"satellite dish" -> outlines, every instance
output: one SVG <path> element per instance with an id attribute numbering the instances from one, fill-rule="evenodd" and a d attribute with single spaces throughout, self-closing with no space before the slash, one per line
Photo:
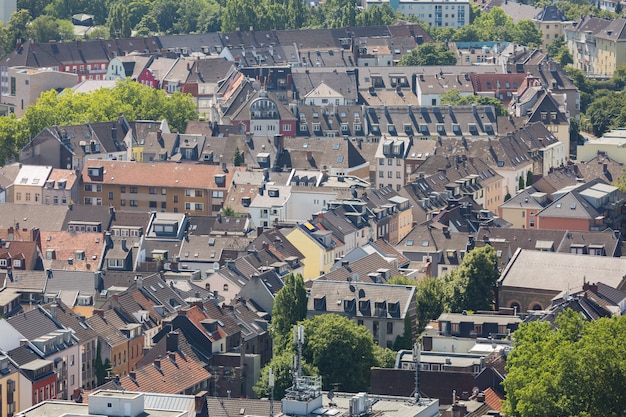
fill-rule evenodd
<path id="1" fill-rule="evenodd" d="M 214 271 L 218 271 L 220 268 L 219 262 L 214 262 L 212 266 L 212 267 Z"/>
<path id="2" fill-rule="evenodd" d="M 332 400 L 334 397 L 334 392 L 332 388 L 327 394 L 327 398 L 330 400 Z"/>
<path id="3" fill-rule="evenodd" d="M 356 273 L 353 273 L 352 277 L 352 281 L 357 282 L 358 282 L 360 277 L 358 273 L 354 272 Z"/>

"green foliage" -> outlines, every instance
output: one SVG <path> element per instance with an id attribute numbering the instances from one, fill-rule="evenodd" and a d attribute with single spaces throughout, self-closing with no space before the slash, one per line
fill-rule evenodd
<path id="1" fill-rule="evenodd" d="M 284 280 L 284 285 L 275 296 L 271 322 L 271 334 L 275 344 L 275 350 L 278 351 L 284 350 L 291 342 L 292 338 L 292 329 L 293 325 L 304 319 L 307 312 L 307 294 L 302 275 L 300 274 L 295 275 L 291 272 Z"/>
<path id="2" fill-rule="evenodd" d="M 240 151 L 238 147 L 236 147 L 234 153 L 234 158 L 233 162 L 235 166 L 240 166 L 244 164 L 244 156 Z"/>
<path id="3" fill-rule="evenodd" d="M 122 2 L 118 2 L 113 4 L 109 12 L 107 21 L 107 25 L 111 38 L 128 38 L 131 34 L 131 26 L 128 6 Z"/>
<path id="4" fill-rule="evenodd" d="M 430 277 L 425 277 L 418 281 L 416 288 L 416 295 L 417 335 L 421 334 L 425 329 L 429 322 L 438 318 L 444 312 L 444 288 L 442 279 Z"/>
<path id="5" fill-rule="evenodd" d="M 385 368 L 392 368 L 395 366 L 395 362 L 397 354 L 392 350 L 388 348 L 383 348 L 376 344 L 375 343 L 373 347 L 374 359 L 374 366 Z"/>
<path id="6" fill-rule="evenodd" d="M 390 285 L 397 285 L 412 286 L 416 286 L 418 281 L 414 279 L 406 276 L 400 275 L 392 277 L 391 278 L 387 280 L 387 284 Z"/>
<path id="7" fill-rule="evenodd" d="M 371 333 L 366 327 L 358 325 L 348 318 L 334 314 L 322 314 L 302 322 L 305 329 L 305 343 L 303 351 L 303 355 L 307 362 L 318 368 L 323 380 L 324 389 L 328 389 L 338 383 L 341 390 L 349 392 L 368 391 L 370 367 L 378 365 L 374 340 Z"/>
<path id="8" fill-rule="evenodd" d="M 573 59 L 565 41 L 563 37 L 559 36 L 554 40 L 547 45 L 547 49 L 546 51 L 550 57 L 551 57 L 563 67 L 572 63 L 573 63 Z"/>
<path id="9" fill-rule="evenodd" d="M 111 364 L 109 358 L 106 358 L 104 362 L 102 360 L 101 344 L 98 340 L 97 347 L 95 363 L 95 373 L 97 380 L 97 384 L 100 385 L 104 384 L 108 375 L 108 369 L 111 368 Z"/>
<path id="10" fill-rule="evenodd" d="M 411 66 L 444 65 L 456 65 L 456 58 L 453 52 L 448 49 L 444 44 L 437 45 L 432 43 L 426 43 L 419 46 L 411 51 L 411 53 L 403 56 L 398 63 L 399 66 Z"/>
<path id="11" fill-rule="evenodd" d="M 363 11 L 357 15 L 356 20 L 357 26 L 366 26 L 389 25 L 393 24 L 396 19 L 395 11 L 393 9 L 388 3 L 383 3 L 380 5 L 374 5 Z"/>
<path id="12" fill-rule="evenodd" d="M 514 347 L 507 359 L 507 377 L 503 384 L 507 394 L 504 404 L 506 415 L 514 417 L 539 416 L 622 416 L 626 407 L 626 360 L 626 346 L 623 342 L 626 335 L 626 317 L 602 318 L 593 322 L 585 322 L 581 315 L 570 309 L 557 316 L 556 329 L 546 322 L 536 321 L 522 325 L 513 335 Z"/>
<path id="13" fill-rule="evenodd" d="M 239 213 L 235 212 L 235 210 L 230 206 L 226 206 L 222 208 L 221 214 L 226 217 L 235 217 L 239 215 Z"/>
<path id="14" fill-rule="evenodd" d="M 178 92 L 169 96 L 163 91 L 150 88 L 129 80 L 120 81 L 113 89 L 100 89 L 90 93 L 80 94 L 68 89 L 62 95 L 53 90 L 42 93 L 36 104 L 28 107 L 23 117 L 18 120 L 11 116 L 0 116 L 0 150 L 0 163 L 4 163 L 31 139 L 48 126 L 117 120 L 119 113 L 124 113 L 129 120 L 144 118 L 156 120 L 165 118 L 173 129 L 184 132 L 187 121 L 198 119 L 194 104 L 189 95 L 184 95 Z"/>
<path id="15" fill-rule="evenodd" d="M 477 311 L 482 310 L 493 310 L 494 304 L 496 283 L 499 276 L 497 268 L 498 257 L 494 248 L 490 244 L 486 246 L 474 249 L 467 254 L 458 269 L 451 271 L 443 277 L 443 289 L 445 310 L 452 312 L 459 312 L 463 310 Z"/>
<path id="16" fill-rule="evenodd" d="M 20 121 L 15 118 L 14 115 L 4 117 L 0 117 L 0 166 L 16 157 L 18 153 L 18 146 L 26 142 L 27 138 L 23 129 L 22 130 Z"/>
<path id="17" fill-rule="evenodd" d="M 518 181 L 518 190 L 523 190 L 525 188 L 525 184 L 524 179 L 522 175 L 520 175 Z"/>
<path id="18" fill-rule="evenodd" d="M 508 192 L 507 192 L 504 198 L 504 200 L 505 202 L 511 199 L 512 197 L 510 193 Z"/>
<path id="19" fill-rule="evenodd" d="M 494 107 L 496 115 L 501 116 L 505 116 L 509 113 L 500 100 L 494 97 L 471 95 L 466 95 L 462 96 L 457 88 L 447 89 L 447 91 L 441 95 L 441 104 L 460 105 L 469 105 L 473 104 L 482 105 L 490 105 Z"/>
<path id="20" fill-rule="evenodd" d="M 520 20 L 515 26 L 513 31 L 512 38 L 513 42 L 518 44 L 536 48 L 542 44 L 542 32 L 540 31 L 532 20 Z"/>
<path id="21" fill-rule="evenodd" d="M 626 170 L 623 169 L 620 176 L 614 179 L 612 183 L 613 186 L 618 187 L 620 191 L 625 192 L 626 192 Z"/>
<path id="22" fill-rule="evenodd" d="M 273 356 L 272 360 L 262 369 L 260 378 L 252 389 L 259 398 L 270 398 L 269 379 L 269 369 L 271 368 L 274 375 L 274 398 L 279 399 L 283 398 L 286 390 L 292 385 L 293 379 L 293 360 L 294 354 L 293 350 L 286 350 Z M 303 361 L 302 366 L 304 375 L 315 375 L 319 373 L 315 367 Z"/>
<path id="23" fill-rule="evenodd" d="M 527 172 L 526 179 L 526 186 L 529 186 L 533 184 L 533 174 L 530 170 Z"/>

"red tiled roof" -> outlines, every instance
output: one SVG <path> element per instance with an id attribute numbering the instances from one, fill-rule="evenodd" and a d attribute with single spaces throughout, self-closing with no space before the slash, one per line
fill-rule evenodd
<path id="1" fill-rule="evenodd" d="M 177 351 L 173 361 L 169 356 L 160 359 L 160 365 L 158 366 L 153 362 L 136 370 L 135 378 L 134 379 L 127 375 L 120 378 L 120 384 L 126 390 L 169 394 L 182 393 L 189 388 L 208 380 L 212 375 L 204 369 L 202 364 L 193 360 Z"/>
<path id="2" fill-rule="evenodd" d="M 503 398 L 491 388 L 488 388 L 484 390 L 485 397 L 485 401 L 492 409 L 497 411 L 501 411 L 502 407 L 502 402 Z"/>

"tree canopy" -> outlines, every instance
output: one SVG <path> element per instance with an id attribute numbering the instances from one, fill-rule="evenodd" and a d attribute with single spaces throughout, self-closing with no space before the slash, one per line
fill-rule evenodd
<path id="1" fill-rule="evenodd" d="M 0 116 L 0 126 L 4 127 L 0 134 L 0 164 L 4 164 L 7 160 L 16 155 L 18 150 L 25 145 L 30 138 L 34 137 L 46 128 L 55 125 L 64 125 L 117 120 L 121 112 L 130 120 L 141 119 L 157 120 L 166 118 L 171 127 L 180 132 L 184 132 L 187 122 L 198 118 L 196 108 L 190 96 L 179 92 L 169 95 L 162 90 L 154 89 L 129 80 L 121 81 L 112 89 L 103 88 L 90 93 L 77 93 L 72 90 L 65 90 L 62 94 L 53 90 L 42 93 L 36 104 L 28 107 L 23 117 L 17 121 L 13 116 Z"/>
<path id="2" fill-rule="evenodd" d="M 366 327 L 358 325 L 348 318 L 334 314 L 322 314 L 302 322 L 305 329 L 305 340 L 303 354 L 306 362 L 316 367 L 323 378 L 323 384 L 326 389 L 332 388 L 334 384 L 339 384 L 341 391 L 354 392 L 367 390 L 369 383 L 369 373 L 372 366 L 389 365 L 389 363 L 380 363 L 380 359 L 389 356 L 384 354 L 385 350 L 374 343 L 373 336 Z"/>
<path id="3" fill-rule="evenodd" d="M 437 45 L 433 43 L 426 43 L 419 46 L 411 51 L 411 53 L 403 56 L 398 63 L 399 66 L 414 66 L 421 65 L 419 66 L 438 65 L 456 65 L 456 58 L 453 51 L 448 49 L 445 44 Z"/>
<path id="4" fill-rule="evenodd" d="M 278 292 L 275 297 L 272 311 L 271 328 L 272 336 L 275 343 L 275 349 L 280 350 L 284 349 L 291 342 L 291 334 L 293 325 L 306 318 L 307 310 L 307 294 L 302 275 L 300 274 L 295 275 L 292 273 L 285 278 L 283 287 Z"/>
<path id="5" fill-rule="evenodd" d="M 495 292 L 495 287 L 499 274 L 497 267 L 498 258 L 495 250 L 490 244 L 483 247 L 476 248 L 467 253 L 458 269 L 451 271 L 443 277 L 443 285 L 445 309 L 451 312 L 459 312 L 465 310 L 475 311 L 480 310 L 492 310 L 494 306 Z"/>
<path id="6" fill-rule="evenodd" d="M 489 105 L 493 106 L 495 111 L 498 116 L 505 116 L 509 113 L 500 100 L 494 97 L 481 96 L 475 95 L 461 95 L 458 89 L 454 88 L 448 90 L 443 94 L 441 96 L 441 104 L 460 105 L 469 105 L 473 104 L 482 105 Z"/>
<path id="7" fill-rule="evenodd" d="M 585 321 L 581 315 L 571 310 L 566 310 L 557 317 L 554 328 L 550 323 L 536 321 L 523 325 L 513 334 L 514 348 L 507 357 L 507 377 L 503 384 L 507 394 L 504 404 L 506 415 L 514 417 L 589 416 L 605 416 L 618 417 L 623 416 L 626 410 L 626 354 L 626 317 L 603 318 L 592 322 Z"/>

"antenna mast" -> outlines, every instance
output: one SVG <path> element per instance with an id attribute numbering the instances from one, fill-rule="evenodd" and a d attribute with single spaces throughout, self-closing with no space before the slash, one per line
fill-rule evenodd
<path id="1" fill-rule="evenodd" d="M 419 373 L 418 375 L 420 362 L 421 343 L 420 341 L 416 341 L 413 346 L 413 359 L 415 366 L 415 376 L 414 399 L 415 403 L 419 404 L 420 397 L 419 394 Z"/>
<path id="2" fill-rule="evenodd" d="M 304 341 L 304 329 L 303 325 L 294 325 L 294 342 L 297 346 L 297 361 L 295 369 L 295 378 L 296 383 L 295 384 L 297 390 L 298 381 L 302 376 L 302 348 Z"/>
<path id="3" fill-rule="evenodd" d="M 270 390 L 270 416 L 268 417 L 274 417 L 274 394 L 275 378 L 273 373 L 272 368 L 269 368 L 268 379 L 268 383 Z"/>

